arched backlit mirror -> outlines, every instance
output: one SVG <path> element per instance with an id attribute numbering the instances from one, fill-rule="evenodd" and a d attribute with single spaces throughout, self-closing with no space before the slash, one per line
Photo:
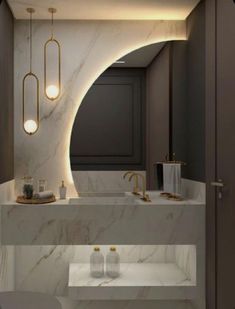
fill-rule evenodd
<path id="1" fill-rule="evenodd" d="M 102 74 L 97 79 L 87 93 L 78 111 L 73 127 L 70 150 L 71 167 L 73 174 L 74 182 L 78 192 L 106 192 L 131 191 L 131 183 L 123 180 L 122 175 L 127 171 L 137 171 L 146 176 L 148 189 L 156 189 L 155 163 L 165 159 L 166 154 L 170 159 L 173 153 L 176 153 L 176 159 L 188 162 L 195 159 L 188 157 L 187 147 L 189 138 L 188 134 L 190 125 L 186 119 L 187 112 L 193 115 L 188 106 L 188 96 L 187 89 L 194 82 L 189 77 L 191 66 L 189 57 L 192 57 L 188 48 L 188 41 L 158 43 L 141 48 L 119 59 Z M 196 169 L 196 165 L 204 165 L 203 159 L 199 156 L 204 149 L 200 149 L 200 153 L 196 157 L 196 162 L 189 165 L 189 169 Z M 202 132 L 198 133 L 190 128 L 192 134 L 191 138 L 198 143 Z M 186 167 L 183 171 L 184 175 L 191 172 Z M 199 93 L 203 99 L 203 89 L 198 89 Z M 205 175 L 197 175 L 202 180 Z"/>

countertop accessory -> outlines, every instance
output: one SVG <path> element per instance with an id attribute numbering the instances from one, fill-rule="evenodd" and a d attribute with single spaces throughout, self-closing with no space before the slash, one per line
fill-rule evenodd
<path id="1" fill-rule="evenodd" d="M 33 178 L 29 176 L 27 176 L 23 178 L 24 183 L 23 188 L 23 192 L 25 200 L 26 199 L 31 199 L 33 196 Z"/>
<path id="2" fill-rule="evenodd" d="M 106 273 L 108 277 L 112 278 L 116 278 L 120 276 L 120 257 L 117 251 L 116 252 L 116 247 L 110 247 L 110 250 L 106 257 Z"/>
<path id="3" fill-rule="evenodd" d="M 95 278 L 99 278 L 104 276 L 104 257 L 102 253 L 101 254 L 100 249 L 99 247 L 95 247 L 93 252 L 92 253 L 90 257 L 90 275 Z"/>
<path id="4" fill-rule="evenodd" d="M 151 202 L 151 201 L 148 194 L 146 194 L 146 180 L 145 178 L 142 174 L 138 173 L 134 173 L 136 172 L 132 173 L 130 177 L 129 176 L 129 180 L 130 182 L 132 178 L 135 177 L 140 177 L 142 180 L 142 191 L 143 191 L 141 199 L 145 202 Z"/>
<path id="5" fill-rule="evenodd" d="M 41 179 L 39 180 L 38 181 L 38 192 L 42 192 L 46 191 L 46 180 L 42 179 Z"/>
<path id="6" fill-rule="evenodd" d="M 59 191 L 60 199 L 66 199 L 66 195 L 67 189 L 65 185 L 64 186 L 64 182 L 62 179 L 62 183 L 60 187 L 59 186 Z"/>
<path id="7" fill-rule="evenodd" d="M 52 191 L 43 191 L 45 192 L 41 192 L 34 194 L 33 198 L 38 199 L 44 199 L 53 197 L 54 195 Z"/>
<path id="8" fill-rule="evenodd" d="M 181 164 L 179 163 L 163 163 L 163 188 L 165 192 L 167 192 L 171 193 L 175 195 L 180 195 L 181 193 Z"/>
<path id="9" fill-rule="evenodd" d="M 141 188 L 139 186 L 138 176 L 134 173 L 136 172 L 130 171 L 128 171 L 124 173 L 123 178 L 124 179 L 125 179 L 127 175 L 133 175 L 131 174 L 135 175 L 132 177 L 135 177 L 135 186 L 133 187 L 132 194 L 136 195 L 140 195 L 140 192 Z"/>
<path id="10" fill-rule="evenodd" d="M 43 204 L 55 202 L 56 200 L 55 196 L 54 195 L 48 198 L 39 199 L 35 198 L 27 199 L 23 196 L 18 196 L 16 200 L 17 203 L 24 204 Z"/>
<path id="11" fill-rule="evenodd" d="M 158 162 L 156 163 L 157 169 L 157 178 L 158 178 L 157 182 L 158 188 L 165 191 L 161 193 L 161 196 L 163 196 L 170 200 L 178 201 L 182 201 L 184 199 L 181 195 L 181 167 L 185 165 L 186 165 L 186 163 L 182 161 L 176 160 L 176 156 L 174 152 L 171 159 L 170 160 L 167 154 L 165 157 L 165 161 Z"/>
<path id="12" fill-rule="evenodd" d="M 22 122 L 24 131 L 29 135 L 32 135 L 36 133 L 39 127 L 39 80 L 37 76 L 32 72 L 32 14 L 36 11 L 32 8 L 27 8 L 27 10 L 26 10 L 30 15 L 29 39 L 30 49 L 30 59 L 29 72 L 24 76 L 22 84 Z M 27 79 L 32 79 L 35 81 L 36 85 L 36 120 L 30 119 L 26 120 L 25 117 L 25 89 Z M 29 103 L 32 105 L 32 102 Z"/>
<path id="13" fill-rule="evenodd" d="M 165 197 L 169 200 L 178 201 L 183 201 L 184 199 L 181 195 L 169 193 L 170 192 L 163 192 L 159 194 L 161 195 L 159 196 Z"/>
<path id="14" fill-rule="evenodd" d="M 46 42 L 44 46 L 44 91 L 45 95 L 48 99 L 52 101 L 57 99 L 60 95 L 61 91 L 61 49 L 60 44 L 54 37 L 53 26 L 54 28 L 54 14 L 58 11 L 54 8 L 49 8 L 48 11 L 51 15 L 51 36 Z M 57 85 L 51 84 L 52 85 L 47 85 L 48 80 L 47 73 L 47 49 L 50 44 L 54 44 L 57 48 L 58 56 L 58 72 Z"/>

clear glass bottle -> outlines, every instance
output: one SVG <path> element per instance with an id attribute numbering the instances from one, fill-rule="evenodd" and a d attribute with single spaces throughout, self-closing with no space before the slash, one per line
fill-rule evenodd
<path id="1" fill-rule="evenodd" d="M 110 278 L 115 278 L 119 276 L 120 274 L 120 257 L 118 253 L 117 252 L 115 247 L 111 247 L 109 252 L 106 257 L 106 272 L 107 276 L 112 277 Z"/>
<path id="2" fill-rule="evenodd" d="M 23 178 L 24 182 L 23 189 L 24 198 L 28 199 L 32 199 L 33 195 L 34 188 L 33 187 L 33 178 L 29 176 L 27 176 Z"/>
<path id="3" fill-rule="evenodd" d="M 39 180 L 38 181 L 38 192 L 42 192 L 46 191 L 46 180 L 42 179 L 41 179 Z"/>
<path id="4" fill-rule="evenodd" d="M 91 276 L 95 278 L 99 278 L 104 276 L 104 257 L 102 253 L 101 254 L 100 249 L 99 247 L 95 247 L 93 252 L 90 257 L 90 272 Z"/>
<path id="5" fill-rule="evenodd" d="M 60 199 L 66 199 L 66 195 L 67 189 L 64 183 L 64 181 L 62 181 L 62 183 L 60 187 L 59 186 L 59 191 Z"/>

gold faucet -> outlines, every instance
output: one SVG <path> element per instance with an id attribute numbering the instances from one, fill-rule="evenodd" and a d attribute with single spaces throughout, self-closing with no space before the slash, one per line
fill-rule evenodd
<path id="1" fill-rule="evenodd" d="M 127 171 L 125 174 L 124 172 L 123 179 L 127 178 L 125 177 L 130 174 L 132 177 L 132 174 L 134 178 L 135 176 L 135 186 L 133 188 L 132 194 L 136 195 L 140 195 L 139 190 L 140 192 L 140 189 L 138 179 L 138 174 L 137 176 L 134 172 L 130 171 Z M 130 179 L 129 180 L 130 182 Z"/>
<path id="2" fill-rule="evenodd" d="M 129 181 L 131 181 L 133 177 L 138 177 L 136 178 L 140 177 L 142 180 L 142 189 L 143 193 L 141 199 L 146 202 L 151 202 L 151 201 L 148 194 L 146 194 L 146 181 L 145 177 L 141 174 L 139 173 L 135 173 L 135 172 L 129 177 Z"/>

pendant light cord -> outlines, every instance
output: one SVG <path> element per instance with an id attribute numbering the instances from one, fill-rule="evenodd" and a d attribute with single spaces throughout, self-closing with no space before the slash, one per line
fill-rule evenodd
<path id="1" fill-rule="evenodd" d="M 30 30 L 30 73 L 32 73 L 32 11 L 30 14 L 30 28 L 29 26 Z"/>
<path id="2" fill-rule="evenodd" d="M 52 10 L 51 17 L 51 40 L 53 40 L 54 36 L 54 30 L 53 32 L 54 24 L 54 13 Z"/>

